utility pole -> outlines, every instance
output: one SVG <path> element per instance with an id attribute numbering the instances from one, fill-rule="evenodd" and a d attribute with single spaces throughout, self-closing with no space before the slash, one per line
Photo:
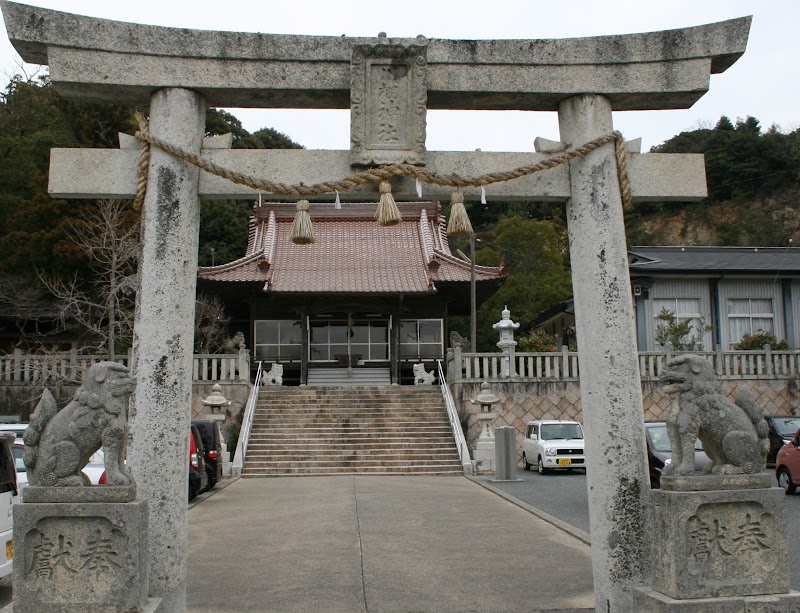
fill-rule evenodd
<path id="1" fill-rule="evenodd" d="M 476 330 L 476 284 L 475 261 L 475 243 L 476 241 L 474 231 L 470 235 L 470 260 L 471 264 L 470 289 L 470 303 L 471 309 L 470 313 L 471 329 L 470 335 L 471 345 L 471 352 L 474 353 L 477 351 Z"/>

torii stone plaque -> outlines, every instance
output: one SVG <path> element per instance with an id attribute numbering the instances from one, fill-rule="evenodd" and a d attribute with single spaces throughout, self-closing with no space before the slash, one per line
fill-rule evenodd
<path id="1" fill-rule="evenodd" d="M 425 46 L 425 108 L 558 111 L 562 142 L 573 148 L 613 131 L 612 111 L 688 108 L 708 90 L 710 74 L 726 71 L 745 51 L 751 18 L 671 31 L 580 39 L 479 41 L 323 37 L 194 31 L 99 20 L 1 1 L 9 39 L 26 62 L 49 64 L 52 82 L 62 95 L 149 106 L 151 134 L 222 165 L 250 175 L 278 177 L 285 183 L 309 182 L 306 170 L 313 167 L 316 181 L 338 180 L 351 173 L 351 162 L 393 160 L 396 153 L 439 173 L 481 174 L 533 163 L 547 156 L 538 153 L 426 152 L 413 137 L 396 150 L 380 141 L 371 158 L 356 151 L 228 150 L 203 146 L 203 121 L 206 107 L 350 108 L 353 59 L 359 45 Z M 645 455 L 642 403 L 621 201 L 613 145 L 609 144 L 565 165 L 486 189 L 489 198 L 566 201 L 581 365 L 581 383 L 589 472 L 593 571 L 597 611 L 632 611 L 632 587 L 645 584 L 649 570 L 643 550 L 649 488 Z M 143 208 L 143 252 L 134 345 L 138 357 L 133 440 L 129 455 L 141 492 L 151 500 L 151 595 L 162 597 L 170 612 L 185 609 L 186 554 L 185 451 L 190 402 L 195 271 L 197 265 L 198 197 L 253 198 L 254 190 L 211 176 L 154 148 L 149 168 L 147 196 Z M 133 197 L 136 189 L 137 148 L 116 150 L 52 150 L 49 191 L 57 197 Z M 632 154 L 628 163 L 633 200 L 697 200 L 707 195 L 702 155 Z M 399 178 L 392 187 L 399 197 L 414 198 L 413 181 Z M 376 186 L 355 189 L 348 198 L 376 200 Z M 146 470 L 157 447 L 164 465 L 159 471 Z M 431 186 L 426 197 L 447 197 L 450 191 Z M 354 126 L 351 133 L 366 135 L 369 128 Z M 411 120 L 414 109 L 403 108 L 405 120 Z"/>

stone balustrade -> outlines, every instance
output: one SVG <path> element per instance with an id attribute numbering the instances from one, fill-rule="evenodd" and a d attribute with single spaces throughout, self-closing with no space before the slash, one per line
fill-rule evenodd
<path id="1" fill-rule="evenodd" d="M 68 384 L 81 381 L 84 375 L 93 364 L 108 359 L 105 355 L 80 355 L 76 352 L 71 352 L 44 354 L 27 354 L 19 351 L 0 356 L 0 386 L 9 385 L 47 385 Z M 245 349 L 233 354 L 195 354 L 193 361 L 193 383 L 221 382 L 250 382 L 250 353 Z M 134 359 L 129 351 L 127 354 L 114 356 L 114 361 L 129 367 Z"/>
<path id="2" fill-rule="evenodd" d="M 578 381 L 580 376 L 578 353 L 569 351 L 565 346 L 560 352 L 509 353 L 468 353 L 457 349 L 448 351 L 448 382 L 549 381 Z M 710 351 L 692 352 L 703 356 L 712 363 L 718 379 L 723 380 L 758 379 L 800 379 L 800 351 L 795 350 L 773 351 L 768 345 L 761 351 Z M 658 352 L 638 352 L 639 371 L 642 381 L 658 381 L 665 363 L 680 352 L 662 351 Z M 510 362 L 514 362 L 514 369 L 503 369 Z"/>

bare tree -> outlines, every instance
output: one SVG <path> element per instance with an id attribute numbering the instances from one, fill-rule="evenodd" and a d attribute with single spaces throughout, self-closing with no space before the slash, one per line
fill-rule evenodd
<path id="1" fill-rule="evenodd" d="M 203 354 L 216 353 L 220 352 L 226 339 L 227 328 L 229 318 L 225 311 L 223 303 L 218 296 L 210 296 L 201 293 L 197 296 L 195 312 L 195 328 L 194 341 L 195 351 Z"/>
<path id="2" fill-rule="evenodd" d="M 135 214 L 131 211 L 126 201 L 116 200 L 99 201 L 97 207 L 83 214 L 78 222 L 69 225 L 69 236 L 89 257 L 93 276 L 91 291 L 84 289 L 76 276 L 69 280 L 39 274 L 42 282 L 57 299 L 63 320 L 73 319 L 87 330 L 95 333 L 110 357 L 115 355 L 118 341 L 129 341 L 132 335 L 132 325 L 137 263 L 139 248 L 139 228 Z"/>

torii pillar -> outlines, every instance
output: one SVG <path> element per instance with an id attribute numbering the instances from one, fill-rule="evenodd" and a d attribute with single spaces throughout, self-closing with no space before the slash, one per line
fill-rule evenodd
<path id="1" fill-rule="evenodd" d="M 567 205 L 567 217 L 580 365 L 580 385 L 586 449 L 594 585 L 597 611 L 630 611 L 630 587 L 645 583 L 648 577 L 648 560 L 642 549 L 649 505 L 649 478 L 643 428 L 643 407 L 635 329 L 635 320 L 627 261 L 627 248 L 614 145 L 610 143 L 570 163 L 571 197 Z M 562 142 L 574 144 L 588 142 L 613 130 L 611 102 L 606 98 L 598 95 L 583 95 L 564 100 L 559 107 L 559 122 Z"/>
<path id="2" fill-rule="evenodd" d="M 533 164 L 548 156 L 539 153 L 433 152 L 425 151 L 425 109 L 484 109 L 558 111 L 562 141 L 572 148 L 612 132 L 612 111 L 689 108 L 708 90 L 710 74 L 726 71 L 745 51 L 750 17 L 673 31 L 578 39 L 511 41 L 323 37 L 194 31 L 138 25 L 77 16 L 0 0 L 10 40 L 26 62 L 50 64 L 52 82 L 63 95 L 150 106 L 152 133 L 224 167 L 288 183 L 337 181 L 352 173 L 351 165 L 403 161 L 424 165 L 433 173 L 472 176 Z M 543 200 L 567 203 L 581 370 L 582 405 L 586 427 L 594 583 L 597 613 L 632 613 L 632 588 L 646 583 L 648 489 L 641 396 L 622 210 L 611 143 L 565 165 L 485 189 L 492 200 Z M 253 190 L 195 170 L 153 149 L 143 221 L 144 246 L 136 323 L 137 383 L 131 463 L 141 489 L 150 500 L 152 577 L 151 596 L 161 596 L 171 613 L 185 611 L 186 545 L 186 448 L 190 415 L 191 344 L 196 266 L 198 197 L 253 199 Z M 348 151 L 270 150 L 229 150 L 202 139 L 203 107 L 308 108 L 351 108 L 352 148 Z M 138 148 L 121 141 L 121 150 L 52 150 L 49 193 L 62 198 L 131 198 L 135 194 Z M 641 154 L 633 149 L 628 168 L 634 201 L 688 201 L 706 197 L 703 155 Z M 414 181 L 399 178 L 392 186 L 396 198 L 415 199 Z M 353 189 L 348 199 L 377 201 L 377 185 Z M 376 133 L 405 139 L 403 148 L 393 142 L 370 149 Z M 426 198 L 449 198 L 450 188 L 426 186 Z M 403 116 L 380 114 L 381 109 L 401 109 Z M 151 470 L 154 455 L 164 466 Z M 477 200 L 478 190 L 464 195 Z"/>
<path id="3" fill-rule="evenodd" d="M 164 611 L 184 611 L 186 607 L 187 512 L 188 444 L 191 417 L 196 275 L 198 263 L 198 240 L 200 220 L 199 170 L 154 147 L 151 151 L 146 194 L 142 209 L 141 237 L 142 247 L 139 266 L 140 285 L 136 301 L 133 352 L 136 357 L 136 387 L 130 424 L 132 437 L 129 450 L 130 464 L 141 496 L 149 501 L 150 562 L 149 569 L 150 593 L 162 598 Z M 194 153 L 199 153 L 205 128 L 206 103 L 204 97 L 189 89 L 171 88 L 155 91 L 150 100 L 150 133 Z"/>

